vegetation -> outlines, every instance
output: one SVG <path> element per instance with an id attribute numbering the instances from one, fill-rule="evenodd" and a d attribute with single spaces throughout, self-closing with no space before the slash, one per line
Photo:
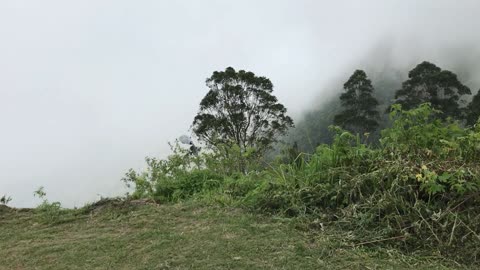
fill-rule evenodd
<path id="1" fill-rule="evenodd" d="M 340 97 L 343 112 L 333 105 L 337 117 L 329 118 L 343 127 L 329 126 L 334 135 L 329 144 L 320 144 L 312 154 L 302 153 L 296 143 L 273 162 L 269 163 L 254 162 L 242 163 L 247 152 L 236 145 L 217 143 L 214 149 L 194 156 L 183 153 L 181 148 L 174 149 L 174 154 L 165 160 L 152 163 L 146 173 L 131 171 L 124 180 L 134 186 L 133 198 L 147 198 L 163 202 L 197 201 L 239 207 L 260 213 L 315 220 L 341 231 L 349 232 L 351 245 L 370 244 L 411 252 L 415 250 L 435 250 L 444 256 L 461 263 L 477 264 L 480 257 L 480 211 L 475 206 L 480 200 L 480 125 L 465 126 L 454 119 L 462 118 L 461 95 L 470 93 L 468 87 L 461 84 L 452 72 L 444 71 L 429 62 L 423 62 L 413 69 L 396 95 L 398 103 L 391 106 L 389 120 L 384 122 L 376 144 L 366 144 L 361 135 L 364 131 L 373 132 L 378 124 L 377 100 L 373 96 L 373 87 L 365 72 L 357 70 L 344 85 L 345 92 Z M 473 115 L 475 98 L 464 111 Z M 251 152 L 256 150 L 253 144 Z"/>
<path id="2" fill-rule="evenodd" d="M 52 224 L 44 224 L 40 213 L 28 209 L 0 211 L 0 269 L 457 269 L 457 265 L 434 254 L 416 252 L 407 256 L 396 250 L 363 246 L 353 247 L 349 245 L 347 235 L 327 229 L 323 231 L 313 231 L 309 228 L 317 224 L 295 220 L 257 215 L 235 208 L 202 205 L 195 203 L 184 203 L 172 205 L 157 205 L 144 201 L 128 201 L 115 199 L 101 201 L 77 210 L 69 210 L 61 215 L 68 216 L 70 221 Z"/>
<path id="3" fill-rule="evenodd" d="M 480 89 L 475 96 L 473 98 L 470 104 L 467 106 L 466 111 L 466 121 L 468 126 L 472 126 L 476 123 L 480 116 Z"/>
<path id="4" fill-rule="evenodd" d="M 236 71 L 230 67 L 223 71 L 216 71 L 207 81 L 209 91 L 200 103 L 200 110 L 193 122 L 193 131 L 198 138 L 210 147 L 227 146 L 227 149 L 234 146 L 238 147 L 242 154 L 253 150 L 261 156 L 275 142 L 277 136 L 285 133 L 287 129 L 293 126 L 293 121 L 286 113 L 286 109 L 272 93 L 274 84 L 267 78 L 257 76 L 253 73 L 242 70 Z"/>
<path id="5" fill-rule="evenodd" d="M 374 90 L 372 85 L 365 72 L 361 70 L 356 70 L 354 73 L 344 85 L 345 92 L 341 94 L 340 98 L 342 106 L 345 109 L 334 117 L 334 123 L 343 128 L 352 132 L 361 134 L 374 132 L 378 125 L 379 114 L 376 108 L 379 103 L 372 95 Z"/>
<path id="6" fill-rule="evenodd" d="M 58 241 L 58 249 L 88 255 L 92 244 L 85 240 L 93 229 L 91 223 L 97 224 L 105 235 L 103 243 L 95 243 L 96 250 L 107 250 L 103 256 L 111 267 L 136 265 L 141 259 L 146 268 L 316 268 L 474 268 L 480 264 L 480 126 L 477 107 L 479 93 L 466 108 L 462 105 L 461 96 L 470 92 L 451 71 L 443 71 L 431 63 L 423 62 L 412 70 L 396 96 L 398 103 L 389 105 L 388 119 L 380 119 L 376 107 L 385 108 L 387 94 L 376 101 L 372 84 L 364 71 L 357 70 L 344 85 L 345 92 L 335 101 L 324 107 L 322 116 L 315 129 L 325 132 L 327 123 L 331 135 L 328 140 L 323 133 L 320 141 L 308 142 L 314 150 L 309 153 L 303 151 L 295 142 L 272 161 L 266 161 L 266 151 L 293 122 L 286 114 L 286 110 L 272 94 L 272 83 L 264 77 L 256 77 L 253 73 L 227 68 L 225 72 L 215 72 L 207 81 L 210 90 L 200 104 L 200 112 L 194 119 L 193 130 L 199 140 L 208 145 L 207 149 L 193 151 L 184 148 L 177 142 L 171 145 L 172 154 L 165 159 L 146 158 L 147 169 L 143 171 L 130 170 L 123 179 L 132 192 L 124 199 L 104 200 L 77 210 L 62 210 L 60 203 L 47 201 L 42 187 L 35 193 L 44 203 L 28 214 L 3 209 L 1 215 L 16 216 L 26 221 L 24 225 L 18 227 L 17 219 L 0 222 L 7 234 L 0 237 L 0 243 L 22 240 L 22 233 L 31 238 L 30 226 L 56 226 L 69 232 L 74 224 L 81 229 L 71 240 L 79 245 Z M 99 267 L 100 261 L 79 262 L 77 257 L 63 251 L 61 257 L 54 257 L 53 261 L 69 261 L 86 268 Z M 49 262 L 38 260 L 25 263 L 14 258 L 0 264 L 21 267 Z M 363 132 L 377 132 L 376 143 L 364 139 Z M 126 260 L 127 245 L 134 259 Z M 107 248 L 116 245 L 125 248 L 119 250 Z M 33 252 L 29 245 L 22 252 Z M 342 126 L 331 126 L 332 121 Z"/>
<path id="7" fill-rule="evenodd" d="M 432 107 L 442 112 L 441 117 L 445 118 L 452 117 L 461 121 L 466 120 L 471 127 L 475 124 L 480 114 L 474 101 L 467 105 L 471 92 L 469 88 L 461 82 L 455 73 L 447 70 L 443 70 L 432 63 L 424 61 L 409 71 L 407 80 L 403 79 L 402 71 L 386 69 L 380 72 L 371 72 L 372 78 L 372 85 L 375 89 L 373 96 L 378 102 L 379 111 L 389 113 L 393 104 L 401 104 L 404 109 L 413 109 L 424 103 L 430 103 Z M 341 121 L 334 122 L 334 117 L 343 111 L 337 95 L 322 102 L 321 106 L 305 114 L 296 124 L 296 128 L 290 131 L 289 143 L 297 142 L 301 150 L 313 153 L 318 145 L 331 143 L 331 137 L 327 131 L 329 126 L 334 123 L 341 126 Z M 378 121 L 378 127 L 373 134 L 372 143 L 379 143 L 377 133 L 386 128 L 391 124 L 388 118 L 388 114 L 382 115 Z"/>
<path id="8" fill-rule="evenodd" d="M 61 215 L 63 210 L 62 211 L 61 203 L 59 202 L 49 202 L 45 195 L 47 195 L 43 187 L 41 187 L 34 192 L 34 196 L 37 197 L 42 200 L 42 202 L 35 210 L 40 214 L 39 216 L 41 219 L 43 223 L 47 223 L 48 224 L 52 223 L 59 222 L 64 216 Z"/>
<path id="9" fill-rule="evenodd" d="M 434 108 L 439 110 L 447 117 L 461 118 L 461 111 L 459 106 L 462 101 L 460 98 L 464 95 L 471 94 L 470 89 L 459 81 L 456 74 L 447 70 L 443 70 L 435 65 L 425 61 L 416 66 L 408 75 L 409 79 L 404 82 L 401 89 L 397 91 L 395 96 L 396 100 L 395 103 L 401 104 L 405 109 L 412 109 L 426 102 L 430 102 Z"/>
<path id="10" fill-rule="evenodd" d="M 372 243 L 390 248 L 394 247 L 409 252 L 420 249 L 435 250 L 456 261 L 467 263 L 478 263 L 480 251 L 480 212 L 477 206 L 480 200 L 480 128 L 464 128 L 457 122 L 439 117 L 440 112 L 432 108 L 430 104 L 423 104 L 418 108 L 406 111 L 396 104 L 391 112 L 392 126 L 382 131 L 379 148 L 361 143 L 360 137 L 338 127 L 331 128 L 335 134 L 332 145 L 320 145 L 313 155 L 300 154 L 296 161 L 289 164 L 279 162 L 266 168 L 249 169 L 250 174 L 224 175 L 218 162 L 208 163 L 214 159 L 215 153 L 208 153 L 195 157 L 176 153 L 163 162 L 164 166 L 150 166 L 147 178 L 130 173 L 125 180 L 138 187 L 132 195 L 136 198 L 150 198 L 167 202 L 176 202 L 184 200 L 194 200 L 231 206 L 237 206 L 257 212 L 269 213 L 289 217 L 301 217 L 316 220 L 330 227 L 350 232 L 351 244 Z"/>
<path id="11" fill-rule="evenodd" d="M 334 117 L 341 112 L 341 105 L 340 100 L 336 98 L 333 98 L 328 100 L 325 104 L 314 110 L 306 113 L 301 120 L 295 123 L 295 128 L 291 129 L 286 140 L 290 145 L 296 143 L 301 151 L 307 153 L 313 153 L 320 144 L 332 144 L 332 135 L 329 128 L 334 122 Z"/>
<path id="12" fill-rule="evenodd" d="M 10 196 L 4 195 L 0 198 L 0 205 L 7 205 L 10 201 L 11 203 L 12 198 Z"/>

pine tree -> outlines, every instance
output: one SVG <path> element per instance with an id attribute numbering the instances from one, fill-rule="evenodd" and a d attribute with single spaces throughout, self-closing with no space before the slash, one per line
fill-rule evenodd
<path id="1" fill-rule="evenodd" d="M 431 103 L 432 107 L 443 112 L 443 117 L 452 117 L 458 119 L 462 118 L 460 104 L 465 101 L 461 100 L 461 95 L 471 94 L 470 89 L 459 81 L 456 74 L 450 71 L 442 69 L 431 63 L 424 61 L 411 70 L 408 75 L 409 79 L 402 83 L 402 88 L 398 90 L 395 95 L 395 103 L 401 104 L 404 109 L 412 109 L 417 107 L 421 104 L 427 102 Z"/>
<path id="2" fill-rule="evenodd" d="M 378 104 L 379 104 L 375 97 L 372 96 L 374 89 L 371 82 L 367 77 L 366 73 L 362 70 L 356 70 L 346 83 L 344 85 L 345 92 L 341 94 L 340 99 L 343 111 L 334 116 L 334 123 L 339 126 L 345 129 L 353 132 L 362 134 L 368 132 L 373 132 L 378 126 L 378 122 L 379 114 L 377 108 Z"/>

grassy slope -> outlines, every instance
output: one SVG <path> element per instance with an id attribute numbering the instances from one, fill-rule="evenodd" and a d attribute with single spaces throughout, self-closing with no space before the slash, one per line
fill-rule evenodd
<path id="1" fill-rule="evenodd" d="M 85 211 L 69 212 L 61 223 L 50 225 L 41 222 L 41 216 L 31 211 L 25 211 L 0 209 L 0 269 L 451 269 L 435 257 L 406 256 L 397 252 L 375 248 L 353 248 L 334 240 L 328 234 L 300 229 L 298 221 L 253 215 L 238 209 L 202 206 L 193 204 L 184 204 L 160 206 L 154 205 L 106 205 Z"/>

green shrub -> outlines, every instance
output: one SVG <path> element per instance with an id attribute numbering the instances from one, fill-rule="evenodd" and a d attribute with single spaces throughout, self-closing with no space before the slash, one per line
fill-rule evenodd
<path id="1" fill-rule="evenodd" d="M 416 109 L 404 112 L 399 106 L 394 106 L 391 116 L 393 122 L 392 127 L 382 131 L 381 148 L 373 148 L 361 143 L 358 137 L 335 127 L 331 128 L 335 133 L 332 145 L 321 145 L 313 155 L 308 157 L 301 166 L 282 164 L 274 166 L 270 169 L 264 183 L 250 194 L 250 206 L 260 210 L 289 215 L 305 215 L 324 218 L 326 222 L 353 232 L 357 242 L 364 243 L 374 240 L 412 250 L 421 247 L 437 248 L 444 253 L 465 258 L 477 258 L 480 253 L 480 210 L 477 206 L 480 201 L 479 129 L 464 129 L 457 123 L 450 120 L 443 121 L 435 117 L 436 112 L 427 103 Z M 461 250 L 456 253 L 451 250 Z"/>
<path id="2" fill-rule="evenodd" d="M 203 156 L 198 156 L 192 155 L 186 150 L 177 145 L 172 146 L 173 154 L 166 159 L 162 160 L 154 158 L 146 158 L 147 169 L 145 171 L 138 173 L 132 169 L 126 174 L 123 180 L 129 187 L 134 185 L 134 191 L 130 196 L 135 199 L 142 198 L 150 198 L 160 202 L 173 202 L 190 198 L 199 193 L 204 192 L 222 187 L 225 176 L 211 169 L 207 168 L 205 164 L 208 160 Z"/>
<path id="3" fill-rule="evenodd" d="M 446 255 L 476 263 L 480 254 L 480 133 L 480 125 L 472 129 L 464 128 L 457 122 L 447 119 L 443 120 L 429 104 L 424 104 L 415 109 L 406 111 L 397 105 L 393 106 L 391 114 L 392 126 L 381 132 L 381 145 L 375 147 L 362 142 L 359 135 L 354 135 L 337 127 L 330 127 L 334 135 L 332 144 L 318 146 L 314 154 L 309 155 L 301 153 L 289 162 L 277 162 L 265 167 L 255 158 L 238 157 L 235 148 L 193 156 L 179 149 L 174 149 L 174 154 L 164 160 L 147 159 L 147 170 L 141 173 L 130 171 L 124 180 L 135 187 L 132 197 L 148 197 L 160 201 L 173 202 L 192 199 L 200 199 L 215 203 L 240 205 L 254 210 L 290 216 L 303 216 L 323 220 L 324 224 L 341 228 L 350 232 L 354 242 L 358 244 L 379 243 L 411 250 L 424 247 L 434 248 Z M 242 167 L 248 171 L 240 171 L 234 167 L 240 160 L 252 162 Z"/>
<path id="4" fill-rule="evenodd" d="M 45 192 L 43 187 L 40 187 L 39 189 L 34 192 L 34 196 L 39 198 L 43 200 L 41 204 L 37 206 L 35 210 L 40 214 L 39 216 L 42 222 L 50 224 L 52 224 L 60 222 L 62 217 L 62 210 L 61 203 L 59 202 L 49 202 L 46 198 L 46 192 Z"/>

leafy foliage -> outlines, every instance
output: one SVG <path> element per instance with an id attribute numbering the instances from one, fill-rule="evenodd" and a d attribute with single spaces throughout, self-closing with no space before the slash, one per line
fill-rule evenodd
<path id="1" fill-rule="evenodd" d="M 455 257 L 460 260 L 478 258 L 480 212 L 476 206 L 480 201 L 480 169 L 478 165 L 480 146 L 480 134 L 478 129 L 464 129 L 457 122 L 443 121 L 434 116 L 438 112 L 426 103 L 415 110 L 405 111 L 399 106 L 394 106 L 391 116 L 394 121 L 392 127 L 382 132 L 382 148 L 375 149 L 361 143 L 359 138 L 337 128 L 333 145 L 321 145 L 301 168 L 289 165 L 283 165 L 275 168 L 274 176 L 258 195 L 254 206 L 265 210 L 294 215 L 316 216 L 331 224 L 352 231 L 356 240 L 361 243 L 373 241 L 385 242 L 409 250 L 421 247 L 438 248 L 443 254 Z M 462 250 L 458 253 L 453 252 L 452 248 Z"/>
<path id="2" fill-rule="evenodd" d="M 288 128 L 293 126 L 293 120 L 286 114 L 287 110 L 272 93 L 273 85 L 267 77 L 258 77 L 254 73 L 241 70 L 237 72 L 230 67 L 223 71 L 217 71 L 206 81 L 209 91 L 200 103 L 200 110 L 193 122 L 193 131 L 203 142 L 212 147 L 223 145 L 231 146 L 236 145 L 243 154 L 249 148 L 254 148 L 260 154 L 264 153 L 276 140 L 276 136 L 285 133 Z"/>
<path id="3" fill-rule="evenodd" d="M 44 223 L 46 223 L 51 224 L 60 222 L 62 217 L 62 210 L 61 203 L 59 202 L 49 202 L 45 195 L 47 195 L 45 191 L 44 192 L 44 187 L 41 187 L 34 192 L 34 196 L 39 198 L 43 201 L 42 202 L 38 207 L 37 205 L 36 211 L 40 213 L 41 219 Z"/>
<path id="4" fill-rule="evenodd" d="M 409 79 L 402 83 L 402 88 L 397 91 L 395 95 L 395 103 L 401 104 L 406 110 L 415 108 L 421 104 L 428 102 L 432 104 L 432 107 L 441 111 L 444 117 L 452 117 L 457 119 L 462 118 L 460 106 L 462 102 L 461 97 L 463 95 L 471 94 L 470 89 L 459 81 L 456 74 L 448 70 L 444 70 L 429 62 L 424 61 L 411 70 L 408 75 Z"/>
<path id="5" fill-rule="evenodd" d="M 287 164 L 284 159 L 265 168 L 252 169 L 248 175 L 229 173 L 222 164 L 231 166 L 228 160 L 218 159 L 215 152 L 205 153 L 195 157 L 187 154 L 174 155 L 163 161 L 148 162 L 149 167 L 145 173 L 130 172 L 125 181 L 135 185 L 134 197 L 147 197 L 166 202 L 175 202 L 194 199 L 208 202 L 242 206 L 255 211 L 262 211 L 289 216 L 303 216 L 349 232 L 352 245 L 366 245 L 373 243 L 392 246 L 410 251 L 420 248 L 436 249 L 445 255 L 460 261 L 478 262 L 480 251 L 480 211 L 477 206 L 480 200 L 480 127 L 469 129 L 450 119 L 444 120 L 435 115 L 441 113 L 429 104 L 423 104 L 412 110 L 404 110 L 401 105 L 394 105 L 390 116 L 393 125 L 381 132 L 380 146 L 376 147 L 363 143 L 360 137 L 335 126 L 330 128 L 335 135 L 331 144 L 321 144 L 313 154 L 290 152 Z"/>
<path id="6" fill-rule="evenodd" d="M 342 106 L 344 110 L 335 116 L 334 121 L 335 124 L 345 129 L 353 132 L 362 134 L 375 131 L 378 125 L 379 114 L 376 108 L 379 104 L 377 100 L 372 96 L 374 89 L 371 82 L 367 77 L 366 73 L 362 70 L 356 70 L 346 83 L 344 85 L 345 92 L 341 94 L 340 98 Z"/>
<path id="7" fill-rule="evenodd" d="M 216 151 L 204 152 L 197 156 L 190 155 L 187 149 L 182 148 L 178 143 L 174 145 L 171 145 L 173 153 L 166 159 L 162 160 L 154 158 L 146 158 L 147 168 L 144 172 L 140 172 L 130 169 L 122 180 L 130 187 L 135 186 L 134 192 L 130 196 L 135 199 L 142 198 L 148 198 L 153 199 L 159 202 L 175 202 L 197 196 L 206 195 L 205 193 L 225 187 L 231 188 L 234 190 L 225 190 L 226 193 L 236 197 L 238 193 L 245 194 L 237 190 L 243 188 L 241 179 L 249 176 L 242 176 L 238 168 L 239 165 L 250 171 L 254 171 L 258 166 L 258 160 L 251 159 L 249 155 L 255 155 L 249 150 L 245 153 L 240 152 L 239 147 L 234 145 L 230 149 L 226 150 L 226 146 L 219 146 Z M 225 151 L 229 152 L 229 158 L 225 159 Z"/>
<path id="8" fill-rule="evenodd" d="M 296 121 L 295 127 L 289 131 L 289 136 L 286 140 L 291 144 L 297 142 L 300 150 L 310 153 L 315 152 L 316 147 L 322 144 L 328 144 L 332 143 L 332 135 L 329 131 L 329 126 L 333 124 L 335 115 L 340 114 L 342 110 L 340 95 L 329 97 L 322 95 L 321 104 L 317 105 L 315 109 L 304 114 L 303 117 Z M 395 95 L 395 89 L 399 88 L 403 80 L 402 72 L 387 65 L 380 71 L 370 69 L 368 72 L 375 90 L 372 95 L 378 100 L 379 104 L 377 108 L 381 112 L 389 112 L 392 101 Z M 381 113 L 378 122 L 379 125 L 376 132 L 369 135 L 369 141 L 376 144 L 380 135 L 378 131 L 390 126 L 390 122 L 387 114 Z M 335 92 L 341 92 L 340 89 Z"/>

